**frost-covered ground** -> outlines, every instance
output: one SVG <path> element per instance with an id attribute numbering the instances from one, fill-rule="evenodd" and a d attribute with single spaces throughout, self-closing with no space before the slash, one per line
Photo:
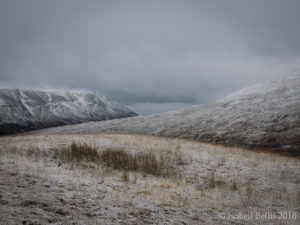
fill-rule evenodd
<path id="1" fill-rule="evenodd" d="M 7 224 L 300 224 L 300 158 L 285 157 L 268 153 L 250 151 L 236 148 L 228 148 L 179 139 L 136 135 L 73 134 L 75 135 L 57 135 L 9 136 L 0 138 L 0 224 Z M 123 172 L 108 168 L 103 165 L 98 166 L 88 162 L 73 166 L 62 162 L 52 154 L 55 149 L 61 149 L 73 141 L 89 144 L 98 148 L 99 151 L 109 148 L 121 148 L 131 152 L 150 151 L 155 153 L 174 154 L 179 155 L 176 166 L 180 173 L 179 177 L 162 177 L 144 176 L 137 172 L 129 172 L 129 181 L 123 181 Z M 270 217 L 265 219 L 256 219 L 256 213 Z M 252 212 L 252 219 L 238 219 L 240 215 L 250 217 Z M 281 213 L 283 218 L 279 219 Z"/>
<path id="2" fill-rule="evenodd" d="M 291 150 L 299 152 L 300 146 L 300 75 L 284 77 L 268 84 L 258 85 L 243 89 L 215 103 L 200 105 L 184 109 L 153 115 L 132 117 L 128 118 L 66 126 L 38 131 L 36 133 L 50 134 L 65 133 L 114 133 L 151 134 L 161 136 L 189 138 L 212 143 L 217 143 L 256 148 L 268 148 L 286 150 Z"/>

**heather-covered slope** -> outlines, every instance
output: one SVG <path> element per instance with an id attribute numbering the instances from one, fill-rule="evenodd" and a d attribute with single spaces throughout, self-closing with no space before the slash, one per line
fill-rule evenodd
<path id="1" fill-rule="evenodd" d="M 93 93 L 84 91 L 48 91 L 1 88 L 0 91 L 0 134 L 8 134 L 25 131 L 68 124 L 72 124 L 90 121 L 97 121 L 132 116 L 137 115 L 129 109 L 115 102 L 108 100 L 106 97 L 97 95 Z"/>
<path id="2" fill-rule="evenodd" d="M 39 133 L 98 133 L 102 132 L 111 133 L 131 133 L 190 138 L 203 141 L 215 143 L 261 148 L 284 149 L 300 150 L 300 76 L 295 76 L 288 76 L 272 82 L 268 84 L 262 84 L 243 89 L 215 103 L 200 105 L 180 110 L 159 114 L 147 116 L 141 116 L 130 118 L 109 121 L 85 123 L 72 126 L 67 126 L 39 131 Z"/>

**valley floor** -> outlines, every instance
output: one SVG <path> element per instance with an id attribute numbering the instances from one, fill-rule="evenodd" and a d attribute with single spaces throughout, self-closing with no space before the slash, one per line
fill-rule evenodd
<path id="1" fill-rule="evenodd" d="M 180 139 L 135 135 L 73 134 L 75 135 L 47 135 L 9 136 L 0 138 L 0 224 L 185 224 L 300 224 L 300 160 L 295 158 L 235 148 L 229 148 Z M 169 176 L 155 176 L 137 171 L 116 170 L 103 163 L 97 163 L 86 160 L 72 163 L 63 161 L 56 152 L 71 144 L 72 142 L 94 146 L 99 152 L 108 149 L 122 149 L 127 152 L 134 154 L 141 152 L 150 152 L 159 157 L 163 155 L 172 159 L 172 167 L 176 173 Z"/>

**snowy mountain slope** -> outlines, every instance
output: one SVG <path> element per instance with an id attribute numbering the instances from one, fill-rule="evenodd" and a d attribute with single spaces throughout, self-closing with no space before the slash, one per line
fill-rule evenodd
<path id="1" fill-rule="evenodd" d="M 115 102 L 108 100 L 106 97 L 97 95 L 91 92 L 81 91 L 51 91 L 29 90 L 20 89 L 0 88 L 0 134 L 7 134 L 36 129 L 57 126 L 61 125 L 72 124 L 90 121 L 96 121 L 119 118 L 133 116 L 137 115 L 133 111 Z"/>
<path id="2" fill-rule="evenodd" d="M 265 85 L 262 84 L 243 89 L 215 103 L 195 106 L 180 110 L 165 113 L 146 116 L 141 116 L 110 121 L 94 122 L 43 130 L 37 133 L 97 133 L 101 132 L 112 133 L 127 133 L 150 134 L 165 136 L 190 138 L 207 142 L 243 146 L 249 147 L 300 150 L 300 75 L 284 77 Z"/>

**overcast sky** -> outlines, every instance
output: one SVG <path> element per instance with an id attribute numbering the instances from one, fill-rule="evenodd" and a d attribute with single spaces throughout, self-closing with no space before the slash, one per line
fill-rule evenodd
<path id="1" fill-rule="evenodd" d="M 300 0 L 213 0 L 201 1 L 177 0 L 119 1 L 110 0 L 104 1 L 78 0 L 0 0 L 0 86 L 31 87 L 54 87 L 70 89 L 84 89 L 96 91 L 112 99 L 129 106 L 137 112 L 145 114 L 160 112 L 216 100 L 234 91 L 246 86 L 271 80 L 279 76 L 286 75 L 300 71 Z"/>

